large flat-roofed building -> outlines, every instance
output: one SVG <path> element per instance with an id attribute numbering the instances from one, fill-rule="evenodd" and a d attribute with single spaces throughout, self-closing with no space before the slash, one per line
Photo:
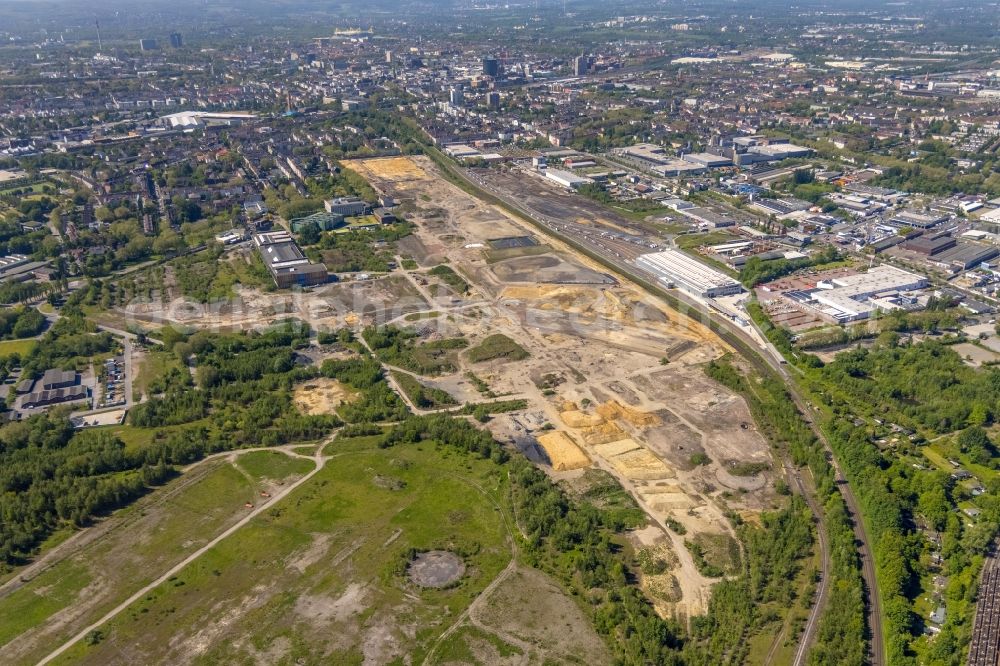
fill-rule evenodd
<path id="1" fill-rule="evenodd" d="M 587 184 L 595 182 L 591 178 L 577 176 L 571 172 L 548 168 L 545 173 L 546 178 L 555 182 L 564 187 L 575 189 Z"/>
<path id="2" fill-rule="evenodd" d="M 947 215 L 931 215 L 919 213 L 911 211 L 904 211 L 897 214 L 886 222 L 888 225 L 899 228 L 903 228 L 907 227 L 921 229 L 929 229 L 945 222 L 949 219 Z"/>
<path id="3" fill-rule="evenodd" d="M 673 250 L 665 250 L 660 252 L 642 255 L 636 259 L 636 264 L 641 268 L 651 273 L 664 285 L 679 287 L 699 297 L 710 298 L 741 293 L 743 289 L 739 282 L 725 274 L 704 264 L 681 252 Z"/>
<path id="4" fill-rule="evenodd" d="M 731 166 L 733 163 L 730 158 L 710 153 L 690 153 L 682 156 L 682 160 L 700 165 L 707 168 L 713 168 Z"/>
<path id="5" fill-rule="evenodd" d="M 928 278 L 886 265 L 875 267 L 864 273 L 835 278 L 810 294 L 820 312 L 835 321 L 843 323 L 869 318 L 874 311 L 893 309 L 901 305 L 900 293 L 927 288 Z"/>
<path id="6" fill-rule="evenodd" d="M 321 284 L 329 280 L 326 265 L 312 263 L 304 255 L 289 233 L 285 231 L 274 231 L 254 235 L 254 241 L 278 288 L 288 288 L 295 285 L 306 286 Z"/>
<path id="7" fill-rule="evenodd" d="M 934 256 L 933 261 L 944 263 L 957 270 L 967 270 L 978 266 L 1000 255 L 1000 250 L 993 246 L 959 242 L 954 246 Z"/>
<path id="8" fill-rule="evenodd" d="M 903 247 L 907 250 L 930 257 L 955 247 L 957 243 L 956 239 L 950 236 L 946 236 L 931 237 L 921 236 L 907 242 Z"/>
<path id="9" fill-rule="evenodd" d="M 324 206 L 327 212 L 344 216 L 357 216 L 365 214 L 368 209 L 368 204 L 364 201 L 356 197 L 341 197 L 330 200 L 324 201 Z"/>
<path id="10" fill-rule="evenodd" d="M 762 156 L 769 160 L 777 161 L 792 158 L 806 157 L 812 154 L 812 149 L 788 143 L 775 143 L 775 144 L 752 146 L 748 151 Z"/>
<path id="11" fill-rule="evenodd" d="M 12 254 L 0 258 L 0 276 L 4 275 L 16 268 L 29 262 L 29 257 L 21 254 Z"/>

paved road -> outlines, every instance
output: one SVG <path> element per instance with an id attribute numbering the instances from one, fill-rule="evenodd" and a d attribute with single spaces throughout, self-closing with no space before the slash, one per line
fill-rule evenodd
<path id="1" fill-rule="evenodd" d="M 569 238 L 565 234 L 569 226 L 546 218 L 527 208 L 515 196 L 468 176 L 462 169 L 450 168 L 451 172 L 460 178 L 471 188 L 492 197 L 521 215 L 529 223 L 596 258 L 607 267 L 632 280 L 645 289 L 663 298 L 673 307 L 687 313 L 708 326 L 736 349 L 763 374 L 777 374 L 784 382 L 791 396 L 802 413 L 809 417 L 811 429 L 831 456 L 838 485 L 850 514 L 858 546 L 866 597 L 867 622 L 870 633 L 869 662 L 874 666 L 884 665 L 884 654 L 881 607 L 873 557 L 857 501 L 832 456 L 832 450 L 826 438 L 816 425 L 818 415 L 803 397 L 779 352 L 768 343 L 759 352 L 760 344 L 729 319 L 712 315 L 704 306 L 678 292 L 669 293 L 651 286 L 649 277 L 610 250 L 595 245 L 586 237 Z M 813 640 L 825 597 L 818 595 L 797 652 L 806 655 Z M 824 557 L 825 568 L 821 573 L 824 580 L 829 577 L 829 558 Z M 819 506 L 813 506 L 814 513 L 819 510 Z M 822 523 L 822 513 L 816 516 Z M 802 484 L 800 477 L 795 485 Z"/>

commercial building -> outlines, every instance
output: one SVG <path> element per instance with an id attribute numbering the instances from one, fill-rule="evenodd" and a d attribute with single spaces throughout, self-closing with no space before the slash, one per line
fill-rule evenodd
<path id="1" fill-rule="evenodd" d="M 315 224 L 321 231 L 330 231 L 338 228 L 344 226 L 345 222 L 344 215 L 322 211 L 310 215 L 290 220 L 289 224 L 294 232 L 299 233 L 302 229 L 311 224 Z"/>
<path id="2" fill-rule="evenodd" d="M 208 126 L 239 126 L 244 122 L 256 119 L 256 115 L 248 113 L 223 113 L 196 111 L 183 111 L 164 116 L 159 119 L 160 123 L 169 129 L 193 129 Z"/>
<path id="3" fill-rule="evenodd" d="M 947 235 L 934 237 L 921 236 L 907 242 L 903 247 L 907 250 L 930 257 L 938 254 L 944 251 L 955 247 L 957 243 L 956 239 Z"/>
<path id="4" fill-rule="evenodd" d="M 978 266 L 1000 255 L 1000 249 L 993 246 L 972 243 L 958 242 L 952 247 L 934 256 L 933 261 L 945 264 L 955 271 L 967 270 Z"/>
<path id="5" fill-rule="evenodd" d="M 573 71 L 575 76 L 582 76 L 586 75 L 589 69 L 589 58 L 586 56 L 577 56 L 573 62 Z"/>
<path id="6" fill-rule="evenodd" d="M 690 153 L 682 156 L 684 161 L 696 164 L 706 168 L 715 168 L 729 166 L 733 164 L 730 158 L 709 153 Z"/>
<path id="7" fill-rule="evenodd" d="M 464 105 L 464 94 L 463 90 L 459 87 L 452 87 L 449 91 L 449 103 L 453 106 L 459 107 Z"/>
<path id="8" fill-rule="evenodd" d="M 948 215 L 930 215 L 908 211 L 904 211 L 897 214 L 885 223 L 893 227 L 900 228 L 928 229 L 948 221 Z"/>
<path id="9" fill-rule="evenodd" d="M 877 310 L 890 310 L 905 306 L 915 299 L 905 297 L 903 293 L 927 288 L 928 278 L 886 265 L 875 267 L 864 273 L 834 278 L 828 282 L 820 282 L 816 290 L 797 294 L 804 297 L 797 300 L 813 301 L 820 313 L 837 322 L 844 323 L 868 318 Z M 795 299 L 796 294 L 786 294 Z"/>
<path id="10" fill-rule="evenodd" d="M 36 387 L 40 386 L 42 390 L 53 390 L 71 387 L 80 384 L 80 376 L 77 372 L 73 371 L 54 369 L 49 369 L 43 375 Z"/>
<path id="11" fill-rule="evenodd" d="M 170 44 L 172 48 L 183 48 L 183 38 L 181 33 L 175 32 L 170 34 L 169 38 Z"/>
<path id="12" fill-rule="evenodd" d="M 19 254 L 12 254 L 4 257 L 0 257 L 0 278 L 18 267 L 28 263 L 30 258 L 25 255 Z"/>
<path id="13" fill-rule="evenodd" d="M 45 390 L 30 393 L 21 401 L 21 409 L 34 409 L 53 405 L 80 401 L 88 398 L 88 389 L 83 386 L 74 386 L 74 387 L 50 390 Z"/>
<path id="14" fill-rule="evenodd" d="M 288 288 L 296 285 L 305 286 L 321 284 L 327 281 L 328 275 L 326 266 L 322 264 L 314 264 L 307 259 L 288 232 L 278 231 L 255 234 L 254 242 L 277 287 Z"/>
<path id="15" fill-rule="evenodd" d="M 699 297 L 710 298 L 741 293 L 743 289 L 739 282 L 719 271 L 712 268 L 681 252 L 673 250 L 665 250 L 660 252 L 642 255 L 636 259 L 636 265 L 654 275 L 658 281 L 668 287 L 679 287 Z"/>
<path id="16" fill-rule="evenodd" d="M 677 177 L 698 175 L 707 171 L 708 167 L 703 164 L 676 158 L 667 154 L 664 148 L 654 144 L 640 143 L 617 151 L 619 158 L 636 166 L 662 177 Z"/>
<path id="17" fill-rule="evenodd" d="M 139 39 L 139 46 L 141 51 L 148 51 L 155 50 L 159 47 L 156 39 Z"/>
<path id="18" fill-rule="evenodd" d="M 545 177 L 564 187 L 575 189 L 587 184 L 594 183 L 592 179 L 585 177 L 581 177 L 567 171 L 549 168 L 545 170 Z"/>
<path id="19" fill-rule="evenodd" d="M 486 94 L 486 104 L 489 109 L 495 110 L 499 110 L 501 105 L 501 99 L 500 92 L 492 91 Z"/>
<path id="20" fill-rule="evenodd" d="M 327 212 L 344 216 L 356 216 L 365 214 L 368 209 L 368 204 L 364 201 L 356 197 L 340 197 L 338 198 L 324 201 L 324 206 Z"/>
<path id="21" fill-rule="evenodd" d="M 500 61 L 494 57 L 487 57 L 483 59 L 482 64 L 483 74 L 495 78 L 499 77 L 500 69 Z"/>
<path id="22" fill-rule="evenodd" d="M 35 409 L 63 403 L 74 402 L 87 399 L 89 395 L 88 388 L 82 384 L 81 377 L 77 372 L 58 369 L 48 369 L 40 379 L 33 381 L 29 379 L 18 387 L 18 392 L 26 395 L 20 401 L 19 408 L 24 409 Z"/>

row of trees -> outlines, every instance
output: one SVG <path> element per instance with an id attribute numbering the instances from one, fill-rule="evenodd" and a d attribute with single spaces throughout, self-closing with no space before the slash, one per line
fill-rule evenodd
<path id="1" fill-rule="evenodd" d="M 831 564 L 828 583 L 830 594 L 828 605 L 819 628 L 816 642 L 809 663 L 816 666 L 863 663 L 866 648 L 863 591 L 859 560 L 849 513 L 837 486 L 834 471 L 828 461 L 822 446 L 805 422 L 786 389 L 780 382 L 771 378 L 749 379 L 726 360 L 716 360 L 705 366 L 709 376 L 745 397 L 756 422 L 771 441 L 786 447 L 795 464 L 807 466 L 815 482 L 817 496 L 822 505 L 831 553 Z"/>

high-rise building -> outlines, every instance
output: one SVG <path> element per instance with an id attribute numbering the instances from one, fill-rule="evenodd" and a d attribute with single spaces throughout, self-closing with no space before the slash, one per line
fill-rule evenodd
<path id="1" fill-rule="evenodd" d="M 158 48 L 157 39 L 140 39 L 139 41 L 140 51 L 147 51 L 154 50 Z"/>
<path id="2" fill-rule="evenodd" d="M 583 76 L 589 71 L 589 60 L 587 56 L 577 56 L 573 62 L 573 71 L 575 76 Z"/>
<path id="3" fill-rule="evenodd" d="M 181 48 L 183 45 L 183 38 L 181 34 L 177 32 L 173 32 L 175 33 L 171 33 L 169 38 L 171 47 L 174 48 Z"/>
<path id="4" fill-rule="evenodd" d="M 386 64 L 392 64 L 393 62 L 393 53 L 390 49 L 385 52 L 385 60 Z"/>
<path id="5" fill-rule="evenodd" d="M 501 100 L 500 93 L 496 91 L 491 91 L 487 93 L 486 98 L 487 107 L 494 110 L 500 110 Z"/>
<path id="6" fill-rule="evenodd" d="M 483 60 L 483 74 L 495 78 L 499 77 L 500 69 L 500 63 L 498 59 L 493 57 L 485 57 Z"/>
<path id="7" fill-rule="evenodd" d="M 464 93 L 462 89 L 458 87 L 451 87 L 449 94 L 449 101 L 452 106 L 462 106 L 464 103 Z"/>

